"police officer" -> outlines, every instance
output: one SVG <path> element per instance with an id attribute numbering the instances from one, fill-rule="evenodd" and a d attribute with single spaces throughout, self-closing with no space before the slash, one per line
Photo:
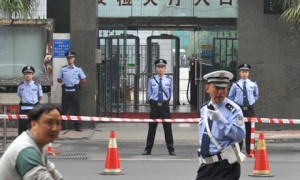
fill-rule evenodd
<path id="1" fill-rule="evenodd" d="M 62 83 L 62 114 L 67 116 L 68 112 L 69 103 L 71 103 L 71 106 L 73 111 L 73 115 L 80 115 L 79 96 L 79 84 L 82 83 L 86 82 L 86 76 L 82 69 L 80 67 L 76 67 L 75 64 L 75 53 L 73 52 L 68 52 L 64 54 L 66 56 L 68 65 L 63 66 L 59 72 L 58 75 L 57 81 L 58 83 Z M 81 131 L 80 126 L 79 128 L 80 124 L 76 121 L 74 121 L 74 127 L 76 131 Z M 66 130 L 66 123 L 64 120 L 62 123 L 62 130 Z"/>
<path id="2" fill-rule="evenodd" d="M 162 118 L 167 119 L 171 118 L 169 105 L 169 101 L 172 95 L 173 90 L 173 86 L 172 79 L 169 78 L 164 74 L 166 70 L 167 61 L 163 59 L 159 59 L 154 62 L 155 65 L 156 75 L 149 79 L 148 86 L 148 97 L 150 105 L 150 118 L 153 119 Z M 150 122 L 149 125 L 147 140 L 145 150 L 141 155 L 151 155 L 151 151 L 153 146 L 157 127 L 158 123 L 156 122 Z M 171 122 L 164 122 L 163 125 L 165 135 L 165 139 L 168 151 L 170 156 L 176 156 L 173 145 L 172 125 Z"/>
<path id="3" fill-rule="evenodd" d="M 19 102 L 20 108 L 20 114 L 28 114 L 29 112 L 35 105 L 40 104 L 41 98 L 42 100 L 43 93 L 41 85 L 33 81 L 33 77 L 35 70 L 33 67 L 28 65 L 28 66 L 23 67 L 22 71 L 24 78 L 24 82 L 20 83 L 17 90 L 17 94 L 20 98 L 20 104 Z M 24 130 L 25 132 L 28 128 L 28 120 L 24 119 L 20 119 L 19 122 L 18 132 L 19 136 Z"/>
<path id="4" fill-rule="evenodd" d="M 238 66 L 240 80 L 232 85 L 231 89 L 230 89 L 228 97 L 240 106 L 243 112 L 244 117 L 255 117 L 254 104 L 257 100 L 259 96 L 259 92 L 257 84 L 249 79 L 248 80 L 251 67 L 249 64 L 242 64 Z M 253 156 L 250 152 L 251 127 L 251 123 L 249 122 L 245 122 L 246 130 L 246 139 L 245 137 L 246 152 L 248 156 Z M 243 143 L 242 141 L 240 144 L 241 149 L 242 149 Z"/>
<path id="5" fill-rule="evenodd" d="M 244 123 L 242 111 L 238 105 L 226 97 L 228 92 L 228 87 L 233 76 L 231 72 L 220 70 L 209 73 L 203 76 L 203 78 L 206 82 L 205 87 L 206 92 L 210 95 L 210 101 L 204 104 L 200 111 L 199 134 L 200 147 L 199 158 L 201 163 L 197 173 L 196 180 L 212 180 L 216 179 L 237 180 L 240 176 L 240 163 L 245 157 L 242 153 L 238 152 L 234 154 L 235 150 L 239 150 L 238 143 L 242 141 L 245 135 Z"/>

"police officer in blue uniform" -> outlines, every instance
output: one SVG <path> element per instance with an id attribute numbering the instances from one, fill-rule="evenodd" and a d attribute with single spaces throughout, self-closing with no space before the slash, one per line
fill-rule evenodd
<path id="1" fill-rule="evenodd" d="M 257 84 L 249 79 L 249 75 L 251 67 L 249 64 L 242 64 L 238 66 L 239 74 L 241 79 L 233 84 L 229 91 L 228 98 L 232 100 L 240 106 L 243 112 L 244 117 L 255 117 L 254 105 L 258 99 L 259 95 L 259 92 Z M 248 156 L 254 156 L 250 154 L 250 150 L 251 130 L 251 123 L 249 122 L 245 122 L 246 130 L 246 139 L 245 137 L 246 152 Z M 243 143 L 242 141 L 240 144 L 241 149 L 242 149 Z"/>
<path id="2" fill-rule="evenodd" d="M 233 77 L 232 73 L 222 70 L 209 73 L 203 76 L 203 78 L 206 82 L 205 87 L 206 92 L 210 95 L 210 101 L 204 104 L 200 111 L 199 133 L 200 149 L 199 154 L 200 166 L 198 170 L 196 180 L 213 180 L 217 179 L 228 180 L 235 180 L 239 179 L 241 172 L 240 162 L 246 157 L 239 151 L 238 143 L 242 141 L 245 135 L 244 123 L 242 111 L 238 105 L 226 97 L 228 92 L 228 87 Z"/>
<path id="3" fill-rule="evenodd" d="M 149 79 L 148 86 L 148 97 L 150 105 L 150 119 L 156 119 L 160 118 L 169 119 L 171 118 L 169 104 L 170 99 L 172 95 L 173 89 L 173 85 L 172 80 L 165 75 L 164 74 L 166 70 L 167 61 L 163 59 L 159 59 L 154 62 L 156 73 L 156 75 Z M 157 127 L 158 123 L 156 122 L 150 122 L 149 125 L 147 140 L 145 150 L 141 155 L 151 155 L 151 151 L 153 146 Z M 166 145 L 170 156 L 176 156 L 173 145 L 172 125 L 171 122 L 162 123 L 164 129 Z"/>
<path id="4" fill-rule="evenodd" d="M 75 53 L 73 52 L 66 52 L 65 55 L 67 59 L 68 65 L 63 66 L 59 72 L 58 74 L 57 81 L 58 83 L 62 83 L 62 112 L 63 116 L 68 114 L 69 103 L 70 103 L 73 111 L 73 115 L 77 115 L 78 116 L 80 115 L 79 94 L 79 84 L 82 83 L 86 82 L 86 76 L 82 69 L 79 67 L 75 66 Z M 80 124 L 76 121 L 74 121 L 74 127 L 76 131 L 81 131 L 80 126 Z M 62 121 L 62 130 L 66 130 L 66 121 Z"/>
<path id="5" fill-rule="evenodd" d="M 20 83 L 17 90 L 17 94 L 20 98 L 20 104 L 19 102 L 20 110 L 19 114 L 28 114 L 29 112 L 35 105 L 40 104 L 41 98 L 42 100 L 43 93 L 41 85 L 33 81 L 33 76 L 35 71 L 34 67 L 28 65 L 28 66 L 23 67 L 22 72 L 24 76 L 24 82 Z M 19 122 L 18 132 L 19 136 L 24 130 L 25 132 L 28 128 L 28 120 L 24 119 L 20 119 Z"/>

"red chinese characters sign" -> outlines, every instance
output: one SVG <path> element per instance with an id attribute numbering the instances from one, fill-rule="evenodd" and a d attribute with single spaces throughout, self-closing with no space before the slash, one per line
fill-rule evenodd
<path id="1" fill-rule="evenodd" d="M 98 0 L 98 17 L 119 17 L 142 16 L 158 16 L 162 17 L 167 16 L 179 16 L 192 17 L 190 16 L 199 17 L 237 17 L 237 0 Z"/>
<path id="2" fill-rule="evenodd" d="M 131 6 L 132 4 L 132 0 L 116 0 L 119 6 Z M 157 2 L 154 1 L 156 0 L 145 0 L 145 2 L 143 4 L 144 6 L 151 5 L 157 6 Z M 209 6 L 210 5 L 209 0 L 195 0 L 197 1 L 193 4 L 196 6 L 198 6 L 201 2 L 201 1 L 207 6 Z M 232 0 L 218 0 L 220 1 L 220 5 L 232 5 Z M 106 3 L 105 0 L 98 0 L 98 4 L 104 5 L 105 7 Z M 173 0 L 169 0 L 168 6 L 173 5 Z M 180 6 L 180 0 L 176 0 L 176 6 Z"/>

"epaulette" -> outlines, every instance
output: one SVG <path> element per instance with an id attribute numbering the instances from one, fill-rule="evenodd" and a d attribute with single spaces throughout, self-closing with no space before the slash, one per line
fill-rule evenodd
<path id="1" fill-rule="evenodd" d="M 69 65 L 65 65 L 63 66 L 61 67 L 63 68 L 68 66 Z"/>
<path id="2" fill-rule="evenodd" d="M 19 85 L 23 84 L 24 82 L 25 81 L 21 82 L 20 81 Z"/>
<path id="3" fill-rule="evenodd" d="M 229 111 L 233 113 L 234 112 L 236 111 L 236 108 L 232 105 L 229 103 L 228 102 L 225 106 Z"/>
<path id="4" fill-rule="evenodd" d="M 210 101 L 207 101 L 203 103 L 201 107 L 201 108 L 210 103 L 208 102 Z"/>
<path id="5" fill-rule="evenodd" d="M 40 85 L 40 84 L 36 82 L 33 83 L 38 86 Z"/>

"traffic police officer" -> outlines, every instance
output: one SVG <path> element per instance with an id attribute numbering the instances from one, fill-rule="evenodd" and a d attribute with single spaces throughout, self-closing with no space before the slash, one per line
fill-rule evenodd
<path id="1" fill-rule="evenodd" d="M 148 97 L 150 105 L 150 118 L 155 119 L 160 118 L 169 119 L 171 118 L 169 104 L 170 99 L 172 95 L 173 89 L 173 85 L 172 80 L 165 75 L 164 74 L 166 70 L 167 61 L 163 59 L 159 59 L 154 62 L 156 73 L 156 75 L 149 79 L 148 86 Z M 147 140 L 145 150 L 141 155 L 151 155 L 151 151 L 153 146 L 157 127 L 158 123 L 156 122 L 150 122 L 149 125 Z M 173 143 L 172 126 L 171 122 L 164 122 L 163 125 L 165 135 L 165 139 L 168 151 L 170 156 L 174 156 L 176 155 L 174 151 Z"/>
<path id="2" fill-rule="evenodd" d="M 82 83 L 86 82 L 86 76 L 82 69 L 80 67 L 76 67 L 75 64 L 75 53 L 73 52 L 68 52 L 64 54 L 67 59 L 68 65 L 63 66 L 59 72 L 58 75 L 57 81 L 58 83 L 62 83 L 62 114 L 67 116 L 68 112 L 69 103 L 71 103 L 71 106 L 73 111 L 73 115 L 80 115 L 79 96 L 78 89 L 79 91 L 79 84 Z M 76 121 L 74 121 L 74 127 L 76 131 L 81 131 L 80 126 L 79 128 L 80 124 Z M 62 123 L 62 130 L 66 130 L 66 123 L 64 120 Z"/>
<path id="3" fill-rule="evenodd" d="M 22 72 L 24 76 L 24 82 L 20 83 L 17 90 L 17 94 L 20 98 L 20 110 L 19 114 L 28 114 L 31 109 L 36 105 L 40 103 L 41 99 L 42 99 L 43 93 L 41 85 L 33 81 L 33 75 L 35 71 L 33 67 L 28 65 L 28 66 L 23 67 Z M 19 136 L 24 130 L 25 132 L 28 128 L 28 120 L 26 119 L 20 119 L 19 122 L 18 132 Z"/>
<path id="4" fill-rule="evenodd" d="M 257 84 L 249 79 L 248 79 L 251 67 L 249 64 L 242 64 L 238 66 L 239 74 L 241 79 L 237 82 L 233 84 L 229 92 L 228 98 L 232 100 L 240 106 L 243 112 L 244 117 L 255 117 L 254 104 L 258 99 L 259 95 L 259 92 Z M 246 152 L 248 156 L 253 156 L 250 152 L 251 127 L 251 123 L 249 122 L 245 122 L 246 134 L 245 142 L 246 148 Z M 242 141 L 240 144 L 241 149 L 242 149 L 243 143 Z"/>
<path id="5" fill-rule="evenodd" d="M 199 135 L 200 146 L 199 157 L 201 164 L 198 170 L 196 180 L 213 180 L 217 179 L 236 180 L 240 178 L 240 166 L 239 162 L 246 158 L 243 154 L 239 152 L 236 155 L 235 150 L 239 150 L 238 143 L 242 141 L 245 135 L 244 123 L 242 111 L 238 105 L 226 97 L 228 92 L 228 87 L 233 77 L 232 73 L 222 70 L 209 73 L 203 76 L 203 78 L 206 82 L 205 87 L 206 92 L 210 95 L 210 101 L 203 106 L 200 110 Z"/>

